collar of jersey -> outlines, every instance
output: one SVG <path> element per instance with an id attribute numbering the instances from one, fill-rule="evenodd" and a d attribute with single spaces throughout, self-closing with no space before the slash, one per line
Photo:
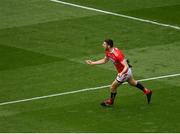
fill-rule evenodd
<path id="1" fill-rule="evenodd" d="M 114 47 L 111 52 L 110 50 L 110 53 L 113 53 L 114 51 Z"/>

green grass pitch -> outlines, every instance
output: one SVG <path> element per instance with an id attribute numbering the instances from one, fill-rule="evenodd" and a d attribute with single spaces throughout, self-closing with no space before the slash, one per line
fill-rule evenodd
<path id="1" fill-rule="evenodd" d="M 116 46 L 123 50 L 133 65 L 133 71 L 136 79 L 150 78 L 157 76 L 180 73 L 180 30 L 170 28 L 137 21 L 133 20 L 78 8 L 53 2 L 48 0 L 0 0 L 0 103 L 17 100 L 65 92 L 111 84 L 117 74 L 111 64 L 93 67 L 86 65 L 83 61 L 89 58 L 96 60 L 104 56 L 104 51 L 101 45 L 104 38 L 110 38 L 114 39 Z M 101 101 L 109 97 L 109 89 L 105 88 L 100 90 L 91 91 L 25 102 L 0 106 L 0 132 L 105 132 L 180 132 L 180 77 L 174 77 L 143 82 L 145 86 L 153 90 L 153 96 L 151 105 L 147 105 L 145 98 L 140 91 L 127 85 L 119 87 L 116 101 L 113 107 L 109 108 L 104 108 L 99 105 Z M 85 6 L 141 18 L 155 21 L 176 26 L 180 26 L 180 0 L 65 0 L 65 1 Z"/>

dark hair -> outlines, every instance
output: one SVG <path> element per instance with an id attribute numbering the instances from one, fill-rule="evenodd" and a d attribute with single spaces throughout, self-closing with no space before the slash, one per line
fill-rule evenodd
<path id="1" fill-rule="evenodd" d="M 108 45 L 112 48 L 113 46 L 113 40 L 111 39 L 106 39 L 105 41 L 107 44 Z"/>

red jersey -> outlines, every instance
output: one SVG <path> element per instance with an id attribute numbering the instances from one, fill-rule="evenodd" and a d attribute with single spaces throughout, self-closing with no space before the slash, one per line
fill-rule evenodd
<path id="1" fill-rule="evenodd" d="M 124 55 L 122 51 L 117 48 L 113 48 L 112 52 L 111 53 L 109 49 L 108 49 L 105 51 L 106 55 L 107 58 L 112 61 L 116 68 L 118 73 L 122 72 L 123 68 L 124 70 L 124 65 L 121 63 L 124 59 Z"/>

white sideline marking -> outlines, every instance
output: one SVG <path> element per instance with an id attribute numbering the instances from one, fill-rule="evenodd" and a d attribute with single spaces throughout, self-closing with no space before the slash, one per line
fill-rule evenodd
<path id="1" fill-rule="evenodd" d="M 4 102 L 0 103 L 0 106 L 11 104 L 13 104 L 17 103 L 30 101 L 34 100 L 38 100 L 41 99 L 54 97 L 59 96 L 71 94 L 75 94 L 76 93 L 88 91 L 93 90 L 101 89 L 106 88 L 111 86 L 109 85 L 104 85 L 106 86 L 102 86 L 90 88 L 86 88 L 74 91 L 67 92 L 54 94 L 43 96 L 36 97 L 25 99 L 18 100 L 14 101 Z M 149 78 L 145 79 L 137 80 L 140 81 L 146 81 L 160 79 L 173 77 L 180 76 L 180 72 L 179 74 L 175 74 L 162 76 Z M 128 82 L 124 83 L 124 84 L 128 84 L 126 83 Z"/>
<path id="2" fill-rule="evenodd" d="M 145 19 L 143 19 L 139 18 L 126 15 L 115 13 L 108 11 L 106 11 L 102 10 L 89 7 L 79 5 L 75 4 L 62 1 L 58 0 L 50 0 L 50 1 L 63 4 L 66 5 L 72 6 L 88 10 L 99 12 L 115 16 L 117 16 L 130 19 L 143 22 L 150 23 L 156 25 L 167 27 L 172 28 L 178 30 L 180 30 L 180 27 L 178 26 L 176 26 L 168 24 L 160 23 L 158 22 Z"/>

